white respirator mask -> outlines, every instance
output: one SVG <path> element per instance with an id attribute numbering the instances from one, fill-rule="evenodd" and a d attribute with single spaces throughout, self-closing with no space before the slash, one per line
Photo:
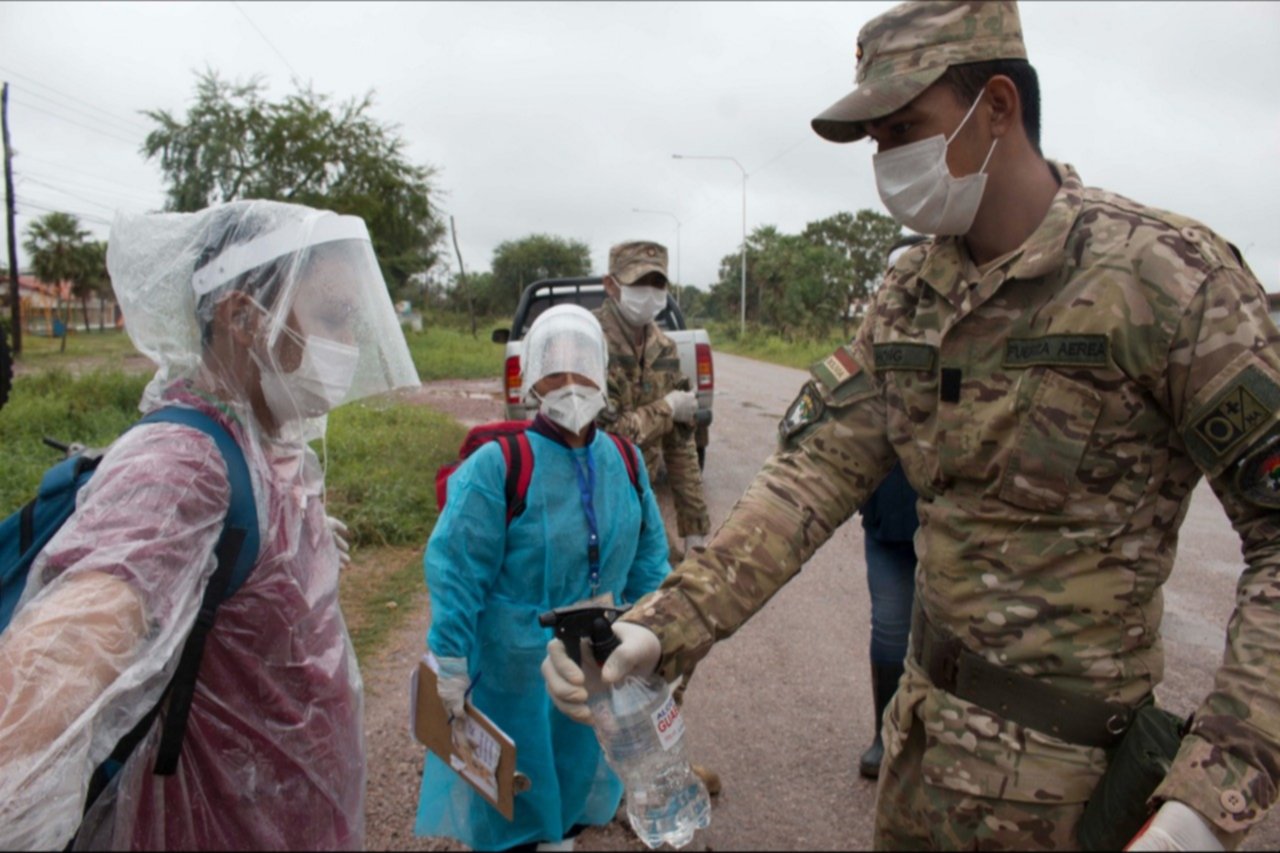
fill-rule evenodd
<path id="1" fill-rule="evenodd" d="M 667 290 L 648 286 L 620 286 L 619 309 L 624 319 L 634 327 L 642 327 L 653 321 L 667 305 Z"/>
<path id="2" fill-rule="evenodd" d="M 539 398 L 539 411 L 548 419 L 572 433 L 578 434 L 591 423 L 605 406 L 606 402 L 603 392 L 596 388 L 575 384 L 567 384 Z"/>
<path id="3" fill-rule="evenodd" d="M 281 373 L 255 357 L 262 371 L 261 385 L 265 401 L 278 421 L 283 423 L 303 418 L 314 418 L 325 414 L 340 404 L 350 390 L 359 361 L 359 348 L 312 335 L 300 340 L 303 349 L 300 366 L 291 373 Z"/>
<path id="4" fill-rule="evenodd" d="M 946 162 L 947 148 L 967 122 L 981 100 L 981 92 L 960 124 L 949 138 L 941 134 L 873 155 L 873 165 L 879 195 L 888 212 L 902 225 L 922 234 L 943 236 L 966 234 L 971 227 L 981 201 L 987 179 L 985 170 L 998 140 L 994 140 L 978 173 L 959 178 L 952 176 Z"/>

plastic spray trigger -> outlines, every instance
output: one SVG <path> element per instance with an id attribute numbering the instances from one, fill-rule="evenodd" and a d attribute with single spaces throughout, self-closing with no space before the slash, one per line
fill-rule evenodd
<path id="1" fill-rule="evenodd" d="M 545 628 L 553 628 L 556 637 L 562 641 L 571 660 L 581 667 L 581 645 L 583 639 L 591 640 L 594 656 L 602 664 L 618 643 L 612 632 L 611 623 L 628 610 L 629 606 L 613 607 L 590 604 L 581 604 L 549 611 L 539 615 L 539 624 Z M 600 649 L 607 645 L 602 657 Z"/>

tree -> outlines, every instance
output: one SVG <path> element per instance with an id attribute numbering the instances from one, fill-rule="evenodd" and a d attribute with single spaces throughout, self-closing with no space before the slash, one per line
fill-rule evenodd
<path id="1" fill-rule="evenodd" d="M 394 127 L 372 118 L 373 92 L 337 105 L 308 86 L 276 102 L 266 100 L 259 77 L 244 83 L 228 83 L 210 69 L 197 77 L 194 100 L 183 119 L 159 109 L 145 113 L 158 126 L 147 135 L 141 150 L 148 159 L 158 158 L 167 183 L 166 209 L 182 212 L 196 211 L 218 202 L 240 199 L 267 199 L 301 204 L 363 217 L 393 298 L 402 298 L 412 292 L 411 277 L 428 272 L 440 260 L 439 245 L 446 230 L 436 205 L 440 191 L 432 184 L 436 169 L 411 163 L 404 156 L 405 141 Z"/>
<path id="2" fill-rule="evenodd" d="M 838 252 L 845 262 L 843 298 L 841 314 L 844 334 L 848 338 L 857 308 L 868 300 L 884 277 L 889 248 L 901 235 L 901 228 L 892 218 L 864 208 L 856 213 L 841 212 L 821 220 L 808 223 L 801 236 L 814 245 L 828 247 Z"/>
<path id="3" fill-rule="evenodd" d="M 493 285 L 496 291 L 502 313 L 513 313 L 524 286 L 544 278 L 586 276 L 591 272 L 590 247 L 580 241 L 542 234 L 534 234 L 514 241 L 505 241 L 497 246 L 493 253 L 492 269 Z"/>
<path id="4" fill-rule="evenodd" d="M 39 280 L 59 288 L 59 316 L 64 314 L 61 302 L 61 282 L 74 281 L 81 273 L 85 265 L 85 241 L 90 235 L 88 231 L 81 229 L 78 218 L 71 214 L 51 211 L 30 224 L 23 245 L 30 257 L 30 269 Z M 62 316 L 63 330 L 61 350 L 65 351 L 68 317 Z"/>
<path id="5" fill-rule="evenodd" d="M 103 241 L 91 241 L 83 244 L 80 248 L 75 271 L 72 277 L 72 294 L 81 301 L 86 331 L 90 325 L 88 307 L 89 299 L 96 296 L 100 301 L 100 308 L 105 292 L 110 288 L 110 281 L 106 263 L 107 242 Z M 102 328 L 102 314 L 100 309 L 100 329 Z"/>

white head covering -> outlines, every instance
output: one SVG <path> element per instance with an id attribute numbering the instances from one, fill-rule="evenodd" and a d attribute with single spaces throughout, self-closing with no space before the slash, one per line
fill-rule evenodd
<path id="1" fill-rule="evenodd" d="M 530 390 L 541 378 L 555 373 L 570 372 L 579 374 L 592 380 L 601 391 L 606 390 L 607 348 L 602 329 L 597 319 L 588 311 L 577 305 L 563 304 L 551 307 L 537 317 L 525 338 L 522 356 L 522 397 L 528 399 Z"/>
<path id="2" fill-rule="evenodd" d="M 265 314 L 251 348 L 263 371 L 264 382 L 298 370 L 297 358 L 281 360 L 282 336 L 290 337 L 305 352 L 308 340 L 323 339 L 316 352 L 334 343 L 359 350 L 349 388 L 338 402 L 347 402 L 419 382 L 362 219 L 291 204 L 263 201 L 239 201 L 211 207 L 193 214 L 118 215 L 111 230 L 107 260 L 113 286 L 134 345 L 159 366 L 144 395 L 141 407 L 145 412 L 158 406 L 164 389 L 177 379 L 194 378 L 209 366 L 204 350 L 219 302 L 235 291 L 249 295 Z M 307 440 L 323 435 L 324 419 L 298 416 L 293 424 L 295 437 Z M 231 389 L 241 397 L 227 401 L 242 418 L 252 417 L 245 389 Z"/>

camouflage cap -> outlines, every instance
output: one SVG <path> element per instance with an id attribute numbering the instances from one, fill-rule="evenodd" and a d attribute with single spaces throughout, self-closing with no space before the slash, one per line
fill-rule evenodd
<path id="1" fill-rule="evenodd" d="M 621 285 L 629 285 L 651 272 L 657 272 L 667 279 L 668 251 L 663 245 L 649 241 L 629 241 L 612 246 L 609 255 L 609 272 Z"/>
<path id="2" fill-rule="evenodd" d="M 857 40 L 855 89 L 812 120 L 811 125 L 820 136 L 834 142 L 853 142 L 867 135 L 862 122 L 889 115 L 909 103 L 940 78 L 949 66 L 1002 59 L 1027 59 L 1016 2 L 965 2 L 921 0 L 899 4 L 863 26 Z"/>

